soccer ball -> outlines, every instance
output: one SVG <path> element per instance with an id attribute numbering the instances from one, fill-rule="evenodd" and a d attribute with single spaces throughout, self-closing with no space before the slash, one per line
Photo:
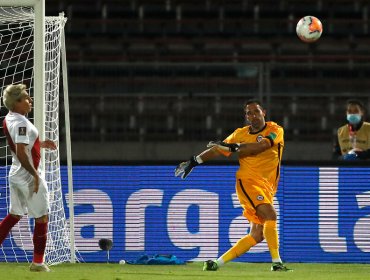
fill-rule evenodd
<path id="1" fill-rule="evenodd" d="M 320 37 L 322 33 L 323 30 L 321 21 L 317 18 L 313 16 L 306 16 L 302 18 L 301 18 L 297 24 L 296 28 L 296 32 L 299 38 L 304 42 L 309 43 L 317 41 Z"/>

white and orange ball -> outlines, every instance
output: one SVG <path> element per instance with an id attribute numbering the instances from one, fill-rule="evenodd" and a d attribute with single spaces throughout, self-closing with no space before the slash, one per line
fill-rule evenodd
<path id="1" fill-rule="evenodd" d="M 313 16 L 306 16 L 302 18 L 301 18 L 297 24 L 296 28 L 296 32 L 298 36 L 303 42 L 310 43 L 317 41 L 320 37 L 323 31 L 323 29 L 321 21 L 317 18 Z"/>

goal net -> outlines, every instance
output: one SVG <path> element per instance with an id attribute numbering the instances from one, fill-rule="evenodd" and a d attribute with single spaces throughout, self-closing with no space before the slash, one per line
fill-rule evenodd
<path id="1" fill-rule="evenodd" d="M 71 248 L 70 235 L 63 202 L 64 198 L 61 187 L 61 176 L 59 150 L 59 85 L 62 37 L 66 20 L 63 15 L 58 17 L 45 17 L 45 96 L 43 105 L 45 122 L 44 123 L 45 138 L 50 139 L 57 144 L 58 150 L 45 150 L 45 178 L 48 184 L 50 200 L 48 238 L 44 261 L 50 265 L 71 261 Z M 35 83 L 34 52 L 35 48 L 34 43 L 35 28 L 34 21 L 35 17 L 33 8 L 19 7 L 0 7 L 0 80 L 1 100 L 3 91 L 8 84 L 23 83 L 27 85 L 31 97 L 35 97 Z M 33 251 L 32 232 L 33 234 L 34 221 L 25 215 L 12 230 L 0 249 L 0 261 L 13 262 L 27 262 L 32 261 Z M 0 169 L 0 219 L 4 218 L 8 213 L 9 202 L 8 173 L 11 163 L 11 155 L 1 128 L 0 149 L 1 162 Z M 1 126 L 7 111 L 2 104 L 0 122 Z M 28 117 L 33 121 L 35 116 L 33 111 Z"/>

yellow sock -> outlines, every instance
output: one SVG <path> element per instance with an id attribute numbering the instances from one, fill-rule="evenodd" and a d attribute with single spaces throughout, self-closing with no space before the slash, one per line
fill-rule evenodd
<path id="1" fill-rule="evenodd" d="M 240 256 L 245 253 L 252 247 L 256 245 L 256 241 L 254 239 L 251 235 L 247 235 L 242 238 L 232 247 L 218 259 L 222 259 L 222 263 L 226 263 Z"/>
<path id="2" fill-rule="evenodd" d="M 272 259 L 273 262 L 281 262 L 280 256 L 279 253 L 279 244 L 277 230 L 277 225 L 276 221 L 272 220 L 268 220 L 266 221 L 265 221 L 263 230 L 264 236 L 267 242 Z"/>

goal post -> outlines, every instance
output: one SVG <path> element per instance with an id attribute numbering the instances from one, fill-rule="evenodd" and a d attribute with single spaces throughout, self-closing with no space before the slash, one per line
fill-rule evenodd
<path id="1" fill-rule="evenodd" d="M 34 100 L 34 108 L 32 113 L 28 116 L 39 130 L 40 139 L 49 139 L 57 143 L 57 150 L 42 150 L 42 156 L 46 181 L 48 185 L 50 202 L 48 239 L 45 254 L 45 261 L 50 265 L 66 262 L 76 262 L 73 225 L 73 200 L 71 146 L 69 127 L 69 116 L 65 115 L 66 128 L 67 166 L 69 189 L 69 196 L 65 197 L 62 191 L 60 160 L 59 125 L 59 101 L 63 96 L 59 96 L 60 84 L 60 70 L 63 69 L 64 114 L 69 113 L 64 34 L 64 28 L 66 20 L 63 14 L 53 17 L 45 17 L 45 0 L 3 0 L 0 4 L 0 88 L 1 94 L 7 85 L 11 83 L 24 83 L 28 85 L 30 95 Z M 32 241 L 33 223 L 25 216 L 13 229 L 10 235 L 0 247 L 0 261 L 21 262 L 32 260 L 32 254 L 33 246 Z M 9 205 L 8 173 L 11 162 L 11 153 L 6 144 L 5 137 L 0 135 L 0 159 L 4 164 L 0 164 L 0 218 L 6 217 Z M 64 206 L 64 200 L 69 206 L 69 222 L 67 221 Z M 1 123 L 6 114 L 2 105 L 0 119 Z"/>
<path id="2" fill-rule="evenodd" d="M 67 164 L 68 183 L 69 217 L 70 222 L 69 225 L 70 232 L 71 252 L 71 258 L 70 263 L 76 263 L 75 244 L 75 240 L 74 233 L 75 229 L 74 224 L 74 203 L 73 190 L 72 155 L 71 145 L 70 124 L 69 101 L 68 83 L 67 66 L 66 52 L 65 37 L 65 32 L 62 32 L 61 37 L 61 51 L 62 67 L 63 89 L 64 104 L 65 120 L 65 129 Z M 64 13 L 60 13 L 60 17 L 64 19 Z"/>

